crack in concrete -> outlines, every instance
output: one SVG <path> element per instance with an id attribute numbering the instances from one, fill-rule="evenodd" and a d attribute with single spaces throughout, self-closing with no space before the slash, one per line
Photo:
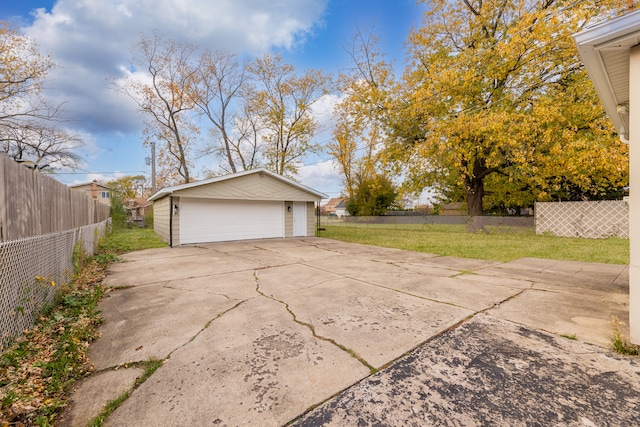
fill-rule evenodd
<path id="1" fill-rule="evenodd" d="M 173 350 L 168 354 L 167 358 L 169 358 L 173 353 L 187 345 L 192 342 L 214 322 L 226 314 L 234 310 L 246 302 L 254 298 L 249 298 L 240 301 L 232 307 L 229 308 L 219 313 L 213 318 L 205 323 L 204 327 L 199 330 L 196 334 L 184 343 Z"/>
<path id="2" fill-rule="evenodd" d="M 328 270 L 311 265 L 303 264 L 309 267 L 317 269 L 321 271 L 330 273 L 337 274 L 341 277 L 356 281 L 372 286 L 388 290 L 423 300 L 441 304 L 443 304 L 458 308 L 470 310 L 471 308 L 462 306 L 449 302 L 439 300 L 418 295 L 405 291 L 390 287 L 369 282 L 360 278 L 351 276 L 347 274 L 334 273 Z M 416 274 L 427 276 L 421 273 L 416 272 Z"/>
<path id="3" fill-rule="evenodd" d="M 109 371 L 117 370 L 123 368 L 127 369 L 131 367 L 149 367 L 149 363 L 154 361 L 154 359 L 160 362 L 159 366 L 149 373 L 145 372 L 134 382 L 133 386 L 116 398 L 106 403 L 105 406 L 115 404 L 115 406 L 110 408 L 110 411 L 102 421 L 104 421 L 131 396 L 132 392 L 139 387 L 145 382 L 163 366 L 166 361 L 170 359 L 175 352 L 192 342 L 215 321 L 236 308 L 254 298 L 249 298 L 240 301 L 232 307 L 219 313 L 214 317 L 205 323 L 205 325 L 191 338 L 168 353 L 165 357 L 158 359 L 151 357 L 145 361 L 140 361 L 128 362 L 94 371 L 91 376 L 97 375 Z M 99 417 L 103 416 L 100 413 Z"/>
<path id="4" fill-rule="evenodd" d="M 252 299 L 253 297 L 238 302 L 237 304 L 219 313 L 214 317 L 205 323 L 205 325 L 189 339 L 172 350 L 165 356 L 157 360 L 167 361 L 173 353 L 192 342 L 215 321 L 231 311 L 239 307 L 239 306 Z M 136 361 L 129 361 L 116 365 L 109 366 L 99 370 L 94 371 L 94 373 L 101 373 L 112 370 L 116 370 L 122 368 L 127 368 L 132 366 L 136 366 L 147 362 L 143 360 L 138 360 Z"/>
<path id="5" fill-rule="evenodd" d="M 314 338 L 331 343 L 357 360 L 369 370 L 371 374 L 373 374 L 379 371 L 353 350 L 339 343 L 335 340 L 331 338 L 322 336 L 317 333 L 313 324 L 299 320 L 297 316 L 289 306 L 287 302 L 277 299 L 272 295 L 268 295 L 261 291 L 260 287 L 260 283 L 258 275 L 258 270 L 255 271 L 256 291 L 257 293 L 262 296 L 283 305 L 287 311 L 292 317 L 294 322 L 308 328 Z"/>
<path id="6" fill-rule="evenodd" d="M 524 293 L 525 291 L 530 290 L 535 290 L 531 288 L 527 289 L 526 288 L 521 290 L 515 294 L 511 295 L 504 299 L 500 301 L 495 303 L 491 306 L 479 311 L 477 311 L 474 315 L 476 314 L 485 313 L 499 306 L 516 298 Z"/>
<path id="7" fill-rule="evenodd" d="M 613 285 L 614 285 L 625 271 L 627 271 L 627 275 L 628 273 L 627 268 L 623 268 L 617 276 L 612 280 L 610 284 Z"/>
<path id="8" fill-rule="evenodd" d="M 167 283 L 167 284 L 162 286 L 163 288 L 170 289 L 178 291 L 191 292 L 202 292 L 208 295 L 221 296 L 228 300 L 232 299 L 227 295 L 222 293 L 216 292 L 211 292 L 207 290 L 193 289 L 182 288 L 168 285 L 172 281 L 168 282 Z"/>

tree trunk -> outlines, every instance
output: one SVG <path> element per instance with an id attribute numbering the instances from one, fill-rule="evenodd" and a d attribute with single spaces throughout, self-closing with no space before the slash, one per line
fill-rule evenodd
<path id="1" fill-rule="evenodd" d="M 481 216 L 483 213 L 483 199 L 485 195 L 484 182 L 484 178 L 490 174 L 498 171 L 498 168 L 487 168 L 485 158 L 477 155 L 473 163 L 473 168 L 472 172 L 468 171 L 465 176 L 464 183 L 466 195 L 467 207 L 469 216 Z M 466 161 L 462 164 L 467 168 L 468 164 Z"/>
<path id="2" fill-rule="evenodd" d="M 466 198 L 468 213 L 469 216 L 481 216 L 483 213 L 483 198 L 485 194 L 484 189 L 484 184 L 482 178 L 473 178 L 465 182 Z"/>
<path id="3" fill-rule="evenodd" d="M 224 148 L 226 157 L 232 173 L 236 173 L 237 171 L 232 155 L 231 150 L 231 145 L 229 141 L 230 139 L 223 126 L 221 130 Z M 223 122 L 224 120 L 224 110 L 223 112 Z"/>

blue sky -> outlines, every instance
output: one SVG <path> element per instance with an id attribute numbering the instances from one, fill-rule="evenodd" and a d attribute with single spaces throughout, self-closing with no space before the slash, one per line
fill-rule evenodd
<path id="1" fill-rule="evenodd" d="M 107 77 L 119 77 L 120 67 L 128 63 L 131 47 L 139 38 L 140 34 L 159 28 L 168 38 L 185 41 L 211 48 L 221 48 L 251 56 L 259 56 L 267 52 L 281 52 L 284 58 L 299 69 L 314 68 L 334 73 L 349 63 L 343 49 L 349 45 L 356 28 L 371 29 L 382 41 L 382 48 L 400 71 L 403 67 L 403 47 L 411 27 L 420 25 L 425 6 L 413 0 L 107 0 L 5 0 L 0 3 L 0 20 L 9 21 L 38 42 L 42 52 L 51 54 L 58 65 L 48 80 L 46 95 L 55 101 L 64 102 L 70 121 L 67 126 L 81 135 L 86 142 L 83 152 L 84 165 L 74 173 L 60 174 L 56 177 L 65 183 L 82 182 L 96 178 L 104 179 L 133 174 L 150 174 L 150 167 L 145 164 L 145 157 L 150 154 L 141 145 L 142 120 L 128 98 L 108 88 Z M 302 183 L 336 197 L 340 190 L 340 176 L 325 153 L 307 159 L 299 177 Z M 210 160 L 203 159 L 192 172 L 198 178 L 203 178 L 205 163 Z M 317 135 L 317 141 L 323 142 L 330 138 L 328 122 L 323 124 L 324 133 Z"/>

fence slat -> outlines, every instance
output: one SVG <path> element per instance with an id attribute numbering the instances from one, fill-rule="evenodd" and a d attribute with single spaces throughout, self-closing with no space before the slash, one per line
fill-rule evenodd
<path id="1" fill-rule="evenodd" d="M 109 206 L 91 198 L 91 196 L 80 191 L 74 191 L 67 186 L 40 172 L 31 170 L 19 164 L 5 156 L 0 156 L 0 242 L 63 231 L 103 221 L 110 217 Z"/>

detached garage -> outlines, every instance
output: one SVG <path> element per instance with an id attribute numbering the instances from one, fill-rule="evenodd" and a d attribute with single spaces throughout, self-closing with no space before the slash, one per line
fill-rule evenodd
<path id="1" fill-rule="evenodd" d="M 310 188 L 265 169 L 255 169 L 208 180 L 166 188 L 159 191 L 148 200 L 153 201 L 154 217 L 154 228 L 157 234 L 171 246 L 200 243 L 268 238 L 302 237 L 315 235 L 315 203 L 327 196 Z"/>

